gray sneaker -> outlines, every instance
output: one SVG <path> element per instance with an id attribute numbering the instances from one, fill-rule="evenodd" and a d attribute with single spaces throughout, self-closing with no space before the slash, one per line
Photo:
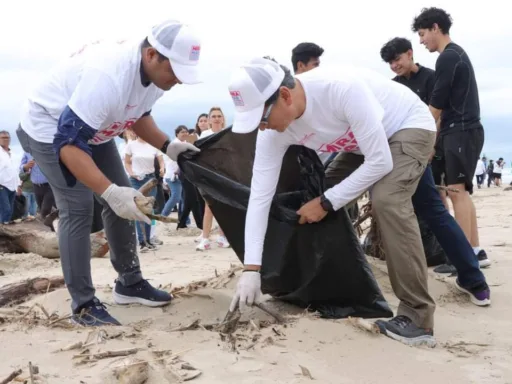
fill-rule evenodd
<path id="1" fill-rule="evenodd" d="M 417 327 L 408 316 L 399 315 L 388 321 L 378 320 L 374 323 L 378 326 L 381 333 L 395 340 L 411 346 L 416 346 L 425 345 L 432 348 L 436 346 L 436 341 L 433 335 L 433 329 L 426 329 Z"/>

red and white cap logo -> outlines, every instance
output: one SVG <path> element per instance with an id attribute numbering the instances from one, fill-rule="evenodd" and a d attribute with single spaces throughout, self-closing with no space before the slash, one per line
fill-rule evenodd
<path id="1" fill-rule="evenodd" d="M 240 91 L 233 91 L 235 90 L 229 92 L 233 100 L 235 106 L 242 107 L 244 106 L 244 102 L 242 97 Z"/>

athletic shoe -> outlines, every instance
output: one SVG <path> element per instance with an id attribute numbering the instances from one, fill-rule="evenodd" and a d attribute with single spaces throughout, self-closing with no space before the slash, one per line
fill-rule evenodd
<path id="1" fill-rule="evenodd" d="M 474 304 L 482 307 L 486 306 L 490 306 L 491 302 L 490 297 L 490 289 L 486 283 L 481 284 L 480 286 L 468 289 L 462 287 L 457 278 L 455 286 L 458 290 L 469 295 L 470 301 Z"/>
<path id="2" fill-rule="evenodd" d="M 378 326 L 381 333 L 393 339 L 401 342 L 410 346 L 415 346 L 426 345 L 429 347 L 435 347 L 436 341 L 433 335 L 433 329 L 426 329 L 417 327 L 408 316 L 399 315 L 388 321 L 378 320 L 374 323 Z"/>
<path id="3" fill-rule="evenodd" d="M 476 256 L 477 256 L 479 263 L 480 268 L 486 268 L 490 266 L 491 264 L 491 263 L 485 251 L 486 250 L 481 249 Z"/>
<path id="4" fill-rule="evenodd" d="M 230 246 L 230 245 L 225 236 L 219 236 L 216 241 L 217 245 L 221 248 L 229 248 Z"/>
<path id="5" fill-rule="evenodd" d="M 144 279 L 137 283 L 129 286 L 125 286 L 118 280 L 116 280 L 116 284 L 113 290 L 113 298 L 115 303 L 123 305 L 137 303 L 151 307 L 160 307 L 169 304 L 173 299 L 172 295 L 165 291 L 157 289 L 150 285 L 148 281 Z"/>
<path id="6" fill-rule="evenodd" d="M 196 245 L 196 250 L 201 251 L 207 250 L 211 249 L 211 243 L 209 239 L 204 238 L 203 237 L 197 246 Z"/>
<path id="7" fill-rule="evenodd" d="M 145 253 L 149 252 L 150 249 L 147 243 L 146 242 L 142 242 L 140 243 L 139 244 L 139 252 L 141 253 Z"/>
<path id="8" fill-rule="evenodd" d="M 121 325 L 115 318 L 110 315 L 106 309 L 105 305 L 102 303 L 95 297 L 90 301 L 86 303 L 72 313 L 71 322 L 78 325 L 90 327 L 98 326 L 113 325 L 117 326 Z"/>
<path id="9" fill-rule="evenodd" d="M 158 246 L 159 245 L 163 245 L 163 241 L 158 238 L 155 236 L 150 239 L 151 244 Z"/>
<path id="10" fill-rule="evenodd" d="M 442 264 L 438 266 L 432 270 L 437 273 L 443 274 L 456 275 L 457 275 L 457 273 L 456 269 L 453 265 L 449 264 Z"/>

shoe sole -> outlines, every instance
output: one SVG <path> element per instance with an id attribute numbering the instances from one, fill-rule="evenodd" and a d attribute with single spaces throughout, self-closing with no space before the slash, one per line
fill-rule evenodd
<path id="1" fill-rule="evenodd" d="M 393 333 L 386 329 L 385 331 L 385 335 L 392 339 L 400 342 L 409 346 L 417 347 L 425 345 L 430 348 L 434 348 L 437 344 L 437 343 L 434 337 L 429 335 L 426 335 L 413 338 L 407 338 Z"/>
<path id="2" fill-rule="evenodd" d="M 486 307 L 491 305 L 491 300 L 489 299 L 482 300 L 478 300 L 471 292 L 462 287 L 456 283 L 455 286 L 459 291 L 468 295 L 469 295 L 470 301 L 477 306 L 482 307 Z"/>
<path id="3" fill-rule="evenodd" d="M 139 304 L 150 307 L 160 307 L 171 304 L 172 300 L 163 302 L 153 301 L 138 297 L 134 297 L 122 295 L 117 293 L 118 292 L 113 291 L 112 296 L 115 303 L 121 305 L 135 304 Z"/>
<path id="4" fill-rule="evenodd" d="M 490 267 L 491 263 L 489 259 L 484 259 L 486 260 L 480 260 L 479 263 L 479 267 L 482 268 L 486 268 Z"/>

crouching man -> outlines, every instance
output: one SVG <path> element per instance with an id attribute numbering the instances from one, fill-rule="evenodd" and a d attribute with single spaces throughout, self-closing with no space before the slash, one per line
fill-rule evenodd
<path id="1" fill-rule="evenodd" d="M 436 345 L 433 333 L 435 304 L 428 292 L 426 262 L 419 229 L 411 198 L 426 167 L 435 142 L 436 126 L 427 106 L 409 89 L 369 70 L 354 68 L 317 68 L 292 78 L 288 69 L 271 60 L 258 58 L 240 68 L 233 75 L 228 87 L 236 108 L 232 131 L 238 133 L 248 133 L 259 127 L 245 230 L 245 267 L 231 305 L 232 310 L 239 303 L 242 308 L 259 300 L 261 293 L 260 267 L 269 211 L 276 188 L 284 155 L 290 145 L 302 145 L 317 151 L 340 152 L 325 171 L 328 187 L 324 194 L 303 205 L 297 213 L 301 224 L 313 223 L 321 220 L 331 211 L 339 210 L 372 187 L 373 214 L 380 227 L 392 287 L 400 301 L 397 316 L 390 320 L 377 322 L 383 334 L 410 345 Z"/>

